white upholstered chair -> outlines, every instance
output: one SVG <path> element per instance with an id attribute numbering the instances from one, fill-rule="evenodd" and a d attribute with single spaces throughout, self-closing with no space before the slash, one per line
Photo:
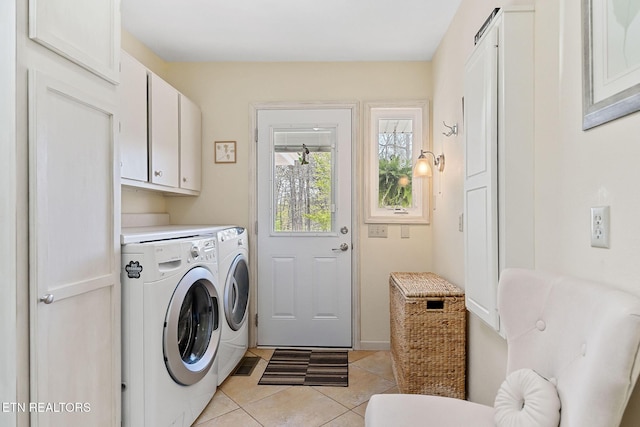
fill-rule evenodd
<path id="1" fill-rule="evenodd" d="M 365 422 L 367 427 L 431 426 L 436 427 L 473 427 L 496 426 L 495 416 L 499 411 L 500 425 L 536 427 L 545 424 L 534 417 L 547 416 L 537 400 L 543 393 L 540 389 L 518 390 L 519 385 L 507 384 L 519 372 L 530 371 L 550 385 L 559 406 L 555 411 L 560 427 L 613 427 L 619 425 L 640 370 L 640 297 L 585 280 L 521 269 L 511 269 L 502 272 L 498 292 L 498 306 L 508 345 L 507 379 L 499 391 L 495 408 L 457 399 L 433 396 L 400 394 L 374 395 L 370 400 L 366 411 Z M 516 400 L 512 408 L 505 407 L 505 401 Z"/>

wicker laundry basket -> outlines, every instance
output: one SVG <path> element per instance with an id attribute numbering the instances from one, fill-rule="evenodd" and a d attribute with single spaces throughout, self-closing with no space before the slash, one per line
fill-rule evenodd
<path id="1" fill-rule="evenodd" d="M 400 272 L 390 274 L 391 347 L 392 365 L 399 391 L 403 393 L 426 394 L 453 397 L 462 399 L 466 398 L 466 311 L 463 291 L 434 273 L 420 273 Z"/>

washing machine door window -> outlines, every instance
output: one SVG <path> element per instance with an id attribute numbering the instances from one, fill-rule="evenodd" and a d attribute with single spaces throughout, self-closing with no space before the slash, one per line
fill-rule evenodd
<path id="1" fill-rule="evenodd" d="M 249 295 L 249 275 L 246 257 L 240 254 L 236 256 L 230 268 L 225 285 L 224 296 L 225 315 L 229 326 L 235 331 L 241 327 L 246 317 Z"/>
<path id="2" fill-rule="evenodd" d="M 179 316 L 178 325 L 178 348 L 183 362 L 190 364 L 198 363 L 203 358 L 209 345 L 212 333 L 216 326 L 215 313 L 209 292 L 206 287 L 202 282 L 198 281 L 188 290 L 182 303 Z"/>
<path id="3" fill-rule="evenodd" d="M 171 377 L 178 383 L 184 385 L 191 385 L 196 383 L 204 377 L 210 369 L 216 355 L 221 336 L 220 319 L 220 308 L 219 297 L 213 284 L 214 278 L 208 270 L 202 267 L 196 267 L 188 272 L 177 285 L 167 311 L 164 328 L 163 347 L 166 366 Z"/>

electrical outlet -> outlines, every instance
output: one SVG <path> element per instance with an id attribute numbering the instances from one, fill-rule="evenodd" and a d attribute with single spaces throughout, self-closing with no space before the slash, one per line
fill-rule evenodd
<path id="1" fill-rule="evenodd" d="M 385 224 L 369 224 L 368 227 L 368 237 L 379 238 L 387 238 L 387 225 Z"/>
<path id="2" fill-rule="evenodd" d="M 610 240 L 610 210 L 609 206 L 591 207 L 591 247 L 609 248 Z"/>

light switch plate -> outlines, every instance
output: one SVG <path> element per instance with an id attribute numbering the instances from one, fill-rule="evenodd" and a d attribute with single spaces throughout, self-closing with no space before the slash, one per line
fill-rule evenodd
<path id="1" fill-rule="evenodd" d="M 368 227 L 368 237 L 373 238 L 387 238 L 387 225 L 385 224 L 369 224 Z"/>

